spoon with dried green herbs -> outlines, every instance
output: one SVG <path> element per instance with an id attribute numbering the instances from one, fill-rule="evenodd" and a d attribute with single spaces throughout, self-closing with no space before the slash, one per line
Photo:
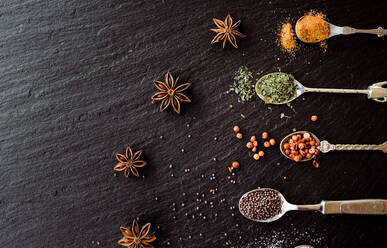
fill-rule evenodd
<path id="1" fill-rule="evenodd" d="M 287 202 L 282 194 L 278 190 L 267 188 L 257 188 L 246 193 L 239 199 L 239 212 L 245 217 L 253 221 L 267 223 L 280 219 L 287 211 L 317 211 L 323 214 L 345 214 L 368 215 L 387 215 L 387 199 L 372 199 L 350 200 L 328 201 L 324 201 L 324 200 L 317 204 L 303 205 L 297 205 Z"/>
<path id="2" fill-rule="evenodd" d="M 267 104 L 284 104 L 288 103 L 292 101 L 301 95 L 308 92 L 323 93 L 337 93 L 360 94 L 366 94 L 368 98 L 378 102 L 387 102 L 387 88 L 384 86 L 387 86 L 387 81 L 377 83 L 373 84 L 366 89 L 362 90 L 352 89 L 340 89 L 318 88 L 310 88 L 304 86 L 293 77 L 293 75 L 281 72 L 276 72 L 274 73 L 270 73 L 263 76 L 258 80 L 255 87 L 257 95 Z"/>

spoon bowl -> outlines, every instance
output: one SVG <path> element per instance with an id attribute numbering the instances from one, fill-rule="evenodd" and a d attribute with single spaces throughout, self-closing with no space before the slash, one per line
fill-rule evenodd
<path id="1" fill-rule="evenodd" d="M 343 33 L 343 27 L 339 27 L 328 22 L 330 32 L 328 37 L 325 39 L 323 39 L 315 41 L 307 41 L 301 38 L 302 37 L 298 32 L 298 28 L 299 22 L 306 16 L 301 16 L 297 21 L 295 27 L 295 31 L 296 35 L 302 42 L 307 43 L 318 43 L 322 41 L 332 37 L 333 36 L 338 35 Z"/>
<path id="2" fill-rule="evenodd" d="M 293 160 L 286 155 L 284 150 L 283 145 L 294 135 L 300 134 L 302 137 L 305 133 L 309 133 L 314 140 L 320 143 L 320 141 L 316 135 L 308 131 L 298 131 L 291 133 L 282 139 L 280 143 L 280 150 L 283 155 L 287 158 L 293 161 Z M 314 155 L 310 158 L 305 158 L 299 161 L 300 162 L 304 162 L 309 161 L 313 159 L 315 159 L 316 155 Z"/>
<path id="3" fill-rule="evenodd" d="M 284 104 L 288 103 L 292 101 L 301 95 L 305 92 L 305 87 L 290 74 L 282 72 L 273 72 L 275 73 L 270 73 L 265 75 L 258 79 L 258 80 L 255 87 L 256 92 L 259 98 L 266 102 L 267 103 L 271 104 L 275 104 L 279 105 L 280 104 Z M 296 85 L 296 92 L 295 96 L 288 100 L 289 101 L 277 102 L 267 102 L 266 98 L 262 95 L 259 89 L 259 84 L 268 77 L 275 75 L 288 75 L 294 78 L 294 82 Z"/>
<path id="4" fill-rule="evenodd" d="M 240 213 L 246 218 L 256 222 L 268 223 L 277 220 L 283 216 L 287 211 L 293 210 L 297 209 L 293 205 L 287 202 L 282 194 L 278 191 L 274 189 L 268 188 L 259 188 L 250 191 L 241 196 L 238 206 Z M 262 220 L 258 219 L 254 219 L 249 217 L 249 216 L 244 215 L 242 211 L 241 210 L 241 202 L 243 198 L 248 197 L 246 196 L 254 192 L 262 191 L 266 191 L 267 190 L 271 190 L 276 192 L 281 199 L 281 212 L 271 218 Z"/>

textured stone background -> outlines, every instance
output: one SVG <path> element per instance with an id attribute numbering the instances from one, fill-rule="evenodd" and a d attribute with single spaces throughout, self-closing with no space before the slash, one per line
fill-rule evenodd
<path id="1" fill-rule="evenodd" d="M 278 147 L 267 150 L 265 158 L 255 163 L 244 144 L 233 137 L 232 125 L 239 124 L 247 136 L 267 131 L 278 140 L 294 128 L 309 130 L 334 143 L 382 143 L 387 139 L 386 105 L 368 100 L 363 96 L 309 94 L 294 104 L 297 114 L 285 106 L 273 106 L 271 110 L 256 97 L 248 104 L 239 104 L 235 95 L 225 94 L 238 67 L 245 64 L 254 74 L 274 72 L 279 67 L 283 71 L 292 73 L 307 86 L 361 88 L 387 79 L 387 38 L 362 35 L 332 38 L 325 54 L 316 46 L 303 45 L 295 58 L 283 55 L 275 43 L 277 26 L 287 18 L 294 20 L 310 9 L 323 10 L 334 24 L 364 28 L 387 27 L 387 1 L 220 1 L 194 1 L 50 0 L 1 0 L 0 5 L 0 247 L 98 247 L 119 247 L 116 243 L 121 236 L 119 227 L 130 223 L 138 215 L 142 222 L 152 222 L 158 238 L 155 247 L 167 247 L 167 241 L 174 247 L 223 247 L 229 241 L 233 247 L 292 247 L 297 244 L 309 243 L 319 247 L 380 247 L 387 230 L 386 217 L 342 216 L 323 216 L 318 213 L 289 213 L 276 223 L 262 224 L 250 222 L 230 207 L 235 206 L 243 193 L 256 187 L 270 187 L 280 190 L 289 201 L 296 203 L 316 203 L 323 199 L 387 198 L 386 155 L 380 152 L 334 152 L 321 156 L 319 170 L 308 164 L 296 165 L 280 155 Z M 152 80 L 162 78 L 168 70 L 192 85 L 189 95 L 194 102 L 184 105 L 180 117 L 171 112 L 159 113 L 158 105 L 152 105 L 150 99 L 155 90 Z M 229 11 L 235 20 L 242 19 L 241 31 L 249 36 L 239 41 L 240 49 L 209 44 L 214 34 L 208 30 L 213 27 L 212 17 L 223 19 Z M 144 178 L 124 178 L 122 174 L 114 175 L 115 153 L 123 152 L 127 145 L 143 150 L 149 165 L 140 171 Z M 227 167 L 235 159 L 242 163 L 235 176 L 236 185 L 230 183 Z M 206 194 L 201 203 L 196 201 L 196 191 Z M 319 115 L 319 121 L 313 124 L 309 119 L 312 114 Z M 291 119 L 279 119 L 282 112 L 288 114 Z M 205 204 L 205 200 L 214 202 L 214 209 Z M 214 196 L 208 192 L 213 188 L 219 189 Z M 172 211 L 172 202 L 177 203 L 177 212 Z M 207 216 L 206 220 L 200 219 L 199 212 Z M 195 221 L 184 214 L 196 215 Z M 216 180 L 208 179 L 214 172 Z M 193 171 L 185 174 L 186 167 Z"/>

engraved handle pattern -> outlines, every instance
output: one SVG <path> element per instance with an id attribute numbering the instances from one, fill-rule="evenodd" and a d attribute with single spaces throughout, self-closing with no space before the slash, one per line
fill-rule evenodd
<path id="1" fill-rule="evenodd" d="M 339 150 L 337 151 L 344 150 L 379 150 L 379 145 L 369 145 L 351 144 L 337 144 L 335 145 L 331 145 L 333 146 L 333 150 Z"/>
<path id="2" fill-rule="evenodd" d="M 380 150 L 384 152 L 385 153 L 387 153 L 387 142 L 382 143 L 384 144 L 376 145 L 370 145 L 366 144 L 362 145 L 358 144 L 338 144 L 334 145 L 329 143 L 329 142 L 325 140 L 320 142 L 319 150 L 324 153 L 326 153 L 333 150 L 343 151 L 344 150 Z"/>
<path id="3" fill-rule="evenodd" d="M 383 29 L 382 27 L 378 27 L 377 29 L 356 29 L 351 27 L 345 26 L 343 28 L 343 34 L 346 35 L 358 33 L 373 34 L 377 35 L 379 37 L 383 37 L 381 36 L 387 35 L 387 29 Z"/>

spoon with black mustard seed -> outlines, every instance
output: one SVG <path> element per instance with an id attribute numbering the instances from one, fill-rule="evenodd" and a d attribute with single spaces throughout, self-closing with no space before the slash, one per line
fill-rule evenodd
<path id="1" fill-rule="evenodd" d="M 293 160 L 285 152 L 284 144 L 288 142 L 294 135 L 301 135 L 302 139 L 307 133 L 308 137 L 311 137 L 320 144 L 316 147 L 320 152 L 325 153 L 332 151 L 357 151 L 361 150 L 365 151 L 378 150 L 387 153 L 387 141 L 381 144 L 375 145 L 377 144 L 330 144 L 328 141 L 324 140 L 320 142 L 319 138 L 314 134 L 310 132 L 306 131 L 298 131 L 291 133 L 282 139 L 280 143 L 280 150 L 283 155 L 287 158 Z M 315 158 L 315 155 L 309 158 L 304 158 L 298 162 L 305 162 Z"/>
<path id="2" fill-rule="evenodd" d="M 322 88 L 313 88 L 305 87 L 290 74 L 285 73 L 281 72 L 276 72 L 274 73 L 270 73 L 263 76 L 258 80 L 255 87 L 257 95 L 264 101 L 268 104 L 285 104 L 290 102 L 305 93 L 311 92 L 320 93 L 336 93 L 359 94 L 366 94 L 368 98 L 373 100 L 377 102 L 387 102 L 387 88 L 384 86 L 387 86 L 387 81 L 372 84 L 368 89 L 361 90 L 355 89 L 344 89 Z M 279 85 L 277 87 L 273 85 L 269 88 L 265 88 L 269 81 Z M 281 82 L 281 78 L 290 79 L 286 82 Z M 285 93 L 289 96 L 280 98 L 277 96 L 283 96 Z"/>
<path id="3" fill-rule="evenodd" d="M 376 35 L 380 37 L 387 35 L 387 29 L 383 29 L 382 27 L 378 27 L 377 29 L 358 29 L 347 26 L 343 26 L 343 27 L 332 24 L 328 22 L 327 22 L 329 26 L 329 36 L 325 38 L 327 39 L 337 35 L 347 35 L 359 33 L 368 34 L 372 34 Z M 302 42 L 307 43 L 317 43 L 322 41 L 326 39 L 324 39 L 309 41 L 305 40 L 302 35 L 300 35 L 299 30 L 300 30 L 299 26 L 301 22 L 305 16 L 301 16 L 297 21 L 295 27 L 296 34 L 297 36 Z"/>
<path id="4" fill-rule="evenodd" d="M 239 210 L 244 217 L 257 222 L 264 222 L 266 223 L 275 221 L 282 217 L 286 212 L 298 210 L 301 211 L 317 211 L 323 214 L 345 214 L 368 215 L 387 215 L 387 199 L 372 199 L 352 200 L 330 201 L 324 201 L 324 200 L 317 204 L 305 205 L 297 205 L 287 202 L 281 193 L 276 190 L 268 188 L 259 188 L 246 193 L 240 198 L 239 205 Z M 271 198 L 269 199 L 262 197 L 258 200 L 254 202 L 254 195 L 260 196 L 266 192 L 270 192 Z M 273 202 L 280 204 L 280 210 L 271 215 L 271 209 L 276 209 L 276 206 L 273 207 Z M 259 218 L 262 216 L 269 216 L 269 218 Z M 254 214 L 259 210 L 261 214 Z M 275 202 L 275 198 L 281 199 Z M 269 215 L 265 215 L 265 213 L 269 213 Z"/>

